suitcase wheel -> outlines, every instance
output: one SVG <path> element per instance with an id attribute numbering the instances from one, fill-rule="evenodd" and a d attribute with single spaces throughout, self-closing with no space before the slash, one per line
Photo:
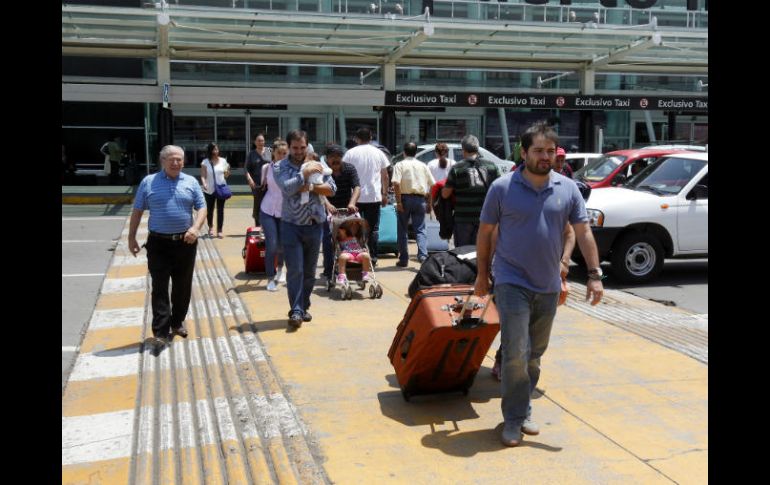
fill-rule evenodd
<path id="1" fill-rule="evenodd" d="M 370 287 L 369 285 L 369 295 L 372 299 L 376 298 L 377 292 L 377 288 L 375 285 L 371 285 Z"/>
<path id="2" fill-rule="evenodd" d="M 377 286 L 376 293 L 376 298 L 380 299 L 383 295 L 383 291 L 382 287 L 378 284 Z"/>

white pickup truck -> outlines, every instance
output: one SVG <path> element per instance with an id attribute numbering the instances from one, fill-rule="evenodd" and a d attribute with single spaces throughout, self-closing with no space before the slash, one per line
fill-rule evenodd
<path id="1" fill-rule="evenodd" d="M 592 230 L 598 246 L 600 261 L 610 261 L 612 273 L 621 281 L 629 283 L 639 283 L 654 279 L 662 271 L 664 258 L 692 258 L 708 256 L 708 153 L 676 153 L 661 158 L 638 173 L 626 182 L 624 186 L 593 190 L 586 204 Z M 574 259 L 580 264 L 585 264 L 577 247 Z"/>

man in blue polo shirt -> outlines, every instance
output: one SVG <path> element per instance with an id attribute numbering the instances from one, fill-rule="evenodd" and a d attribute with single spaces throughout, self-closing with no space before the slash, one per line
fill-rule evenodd
<path id="1" fill-rule="evenodd" d="M 502 442 L 508 446 L 520 445 L 523 433 L 533 435 L 539 434 L 539 427 L 531 418 L 530 396 L 538 381 L 540 373 L 540 359 L 547 347 L 561 287 L 560 265 L 564 244 L 565 225 L 572 224 L 578 244 L 589 268 L 586 298 L 595 306 L 603 296 L 602 277 L 596 245 L 590 228 L 583 198 L 574 182 L 551 169 L 556 155 L 558 136 L 549 125 L 541 122 L 530 127 L 521 138 L 521 153 L 526 169 L 509 172 L 493 182 L 484 201 L 477 240 L 477 260 L 478 270 L 474 294 L 482 297 L 489 293 L 490 258 L 495 230 L 498 234 L 492 270 L 495 280 L 494 294 L 501 321 L 502 377 L 502 411 L 504 419 Z"/>
<path id="2" fill-rule="evenodd" d="M 161 346 L 168 342 L 169 333 L 186 338 L 188 334 L 183 325 L 188 310 L 191 297 L 193 273 L 199 232 L 206 218 L 206 205 L 201 188 L 194 177 L 181 173 L 184 163 L 184 152 L 179 146 L 167 145 L 160 152 L 161 171 L 147 176 L 141 181 L 136 195 L 130 220 L 128 239 L 129 250 L 135 257 L 141 249 L 136 239 L 136 234 L 143 212 L 149 210 L 149 234 L 145 246 L 147 250 L 148 268 L 152 278 L 152 307 L 153 313 L 152 328 L 155 344 Z M 171 297 L 169 301 L 169 279 L 172 283 Z M 194 221 L 192 211 L 193 207 L 197 211 Z"/>
<path id="3" fill-rule="evenodd" d="M 325 175 L 321 184 L 313 184 L 308 181 L 313 173 L 322 173 L 324 167 L 318 162 L 310 162 L 303 166 L 307 157 L 308 141 L 306 132 L 299 130 L 292 130 L 287 136 L 286 141 L 289 146 L 289 156 L 279 162 L 275 174 L 275 180 L 283 195 L 280 237 L 287 269 L 287 290 L 290 307 L 288 324 L 289 328 L 297 329 L 305 322 L 311 321 L 312 317 L 308 311 L 310 304 L 310 297 L 315 281 L 315 271 L 318 260 L 322 233 L 322 226 L 326 221 L 325 208 L 320 196 L 335 196 L 336 186 L 331 176 Z M 302 196 L 304 192 L 310 193 L 306 200 Z"/>

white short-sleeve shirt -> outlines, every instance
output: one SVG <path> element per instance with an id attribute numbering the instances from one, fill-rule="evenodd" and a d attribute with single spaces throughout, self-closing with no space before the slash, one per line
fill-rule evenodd
<path id="1" fill-rule="evenodd" d="M 436 181 L 438 181 L 446 179 L 452 166 L 456 163 L 454 159 L 448 158 L 447 161 L 447 167 L 442 169 L 439 165 L 439 159 L 437 158 L 427 164 L 428 168 Z"/>
<path id="2" fill-rule="evenodd" d="M 347 151 L 342 161 L 352 164 L 356 169 L 359 179 L 361 190 L 358 202 L 365 203 L 382 202 L 382 183 L 381 170 L 387 168 L 390 164 L 386 155 L 375 146 L 368 144 L 359 145 Z"/>

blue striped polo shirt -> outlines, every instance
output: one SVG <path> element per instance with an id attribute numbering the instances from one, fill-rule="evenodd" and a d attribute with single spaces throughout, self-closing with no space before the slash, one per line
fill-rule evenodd
<path id="1" fill-rule="evenodd" d="M 301 172 L 301 167 L 291 163 L 288 157 L 279 162 L 275 170 L 275 179 L 283 195 L 281 218 L 286 222 L 297 225 L 309 225 L 315 223 L 323 223 L 326 219 L 326 210 L 318 194 L 314 192 L 309 192 L 309 203 L 301 204 L 301 195 L 299 191 L 306 184 Z M 323 177 L 323 183 L 329 184 L 333 192 L 331 198 L 336 192 L 336 185 L 331 176 L 327 175 Z"/>
<path id="2" fill-rule="evenodd" d="M 164 170 L 160 172 L 146 176 L 140 184 L 135 198 L 133 208 L 139 210 L 149 210 L 150 214 L 148 226 L 150 231 L 168 234 L 184 233 L 193 225 L 192 207 L 198 210 L 206 207 L 202 189 L 194 177 L 182 173 L 175 179 L 168 176 Z"/>

